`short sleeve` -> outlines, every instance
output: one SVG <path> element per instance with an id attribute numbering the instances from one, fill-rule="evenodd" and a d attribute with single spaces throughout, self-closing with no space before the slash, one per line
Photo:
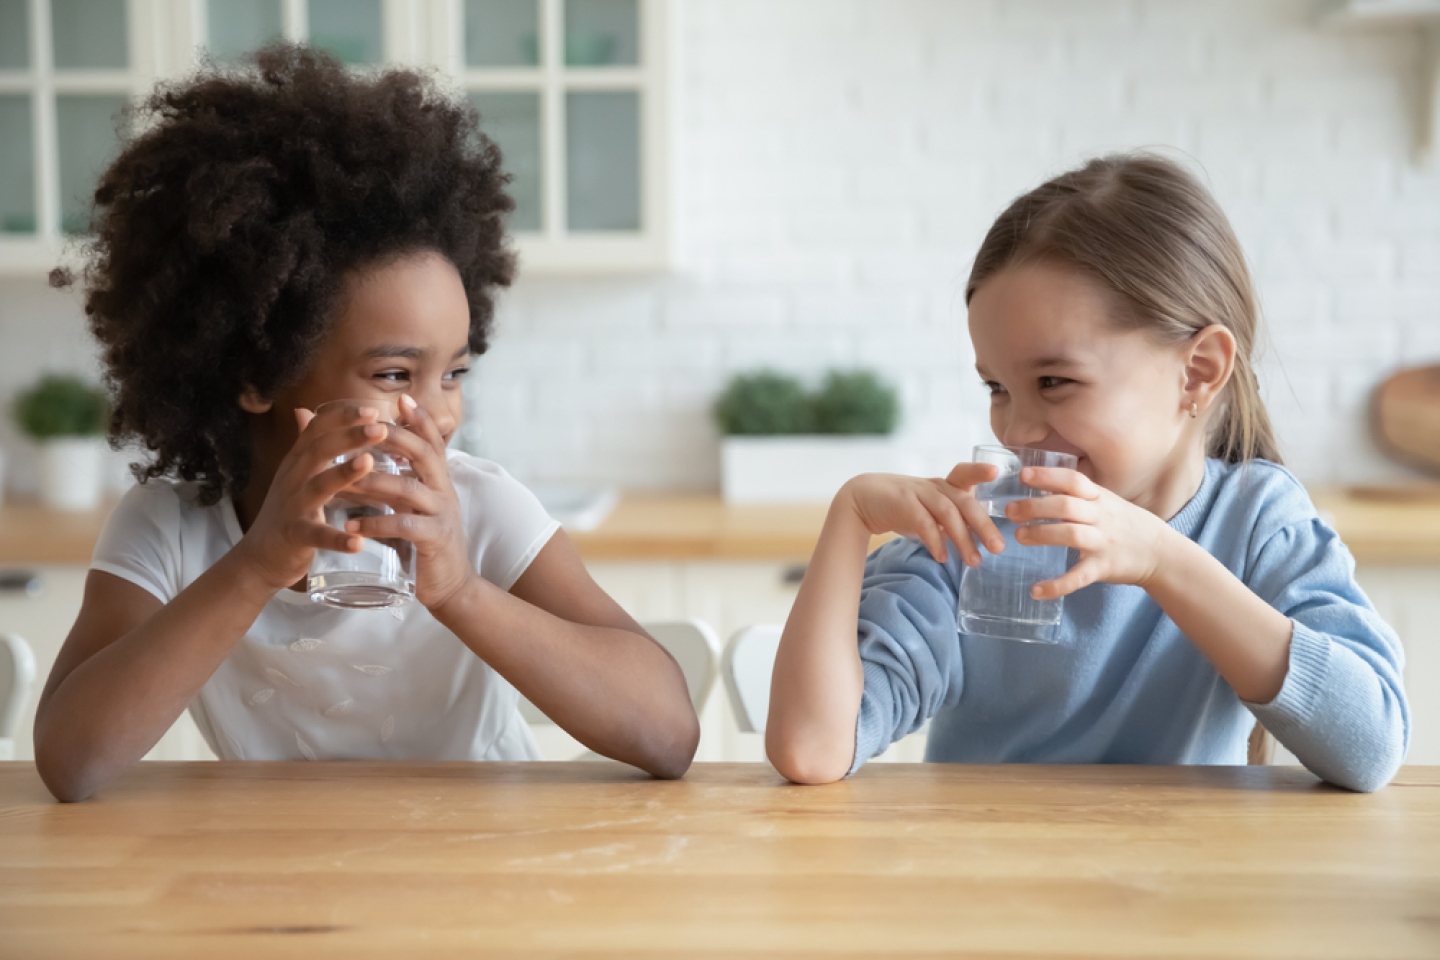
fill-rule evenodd
<path id="1" fill-rule="evenodd" d="M 119 502 L 107 521 L 94 550 L 90 568 L 121 578 L 146 590 L 163 603 L 169 603 L 181 590 L 180 523 L 180 502 L 174 485 L 163 480 L 153 480 L 132 487 Z"/>
<path id="2" fill-rule="evenodd" d="M 453 451 L 448 458 L 452 477 L 458 495 L 476 569 L 482 577 L 508 592 L 560 526 L 547 513 L 537 497 L 496 463 Z"/>

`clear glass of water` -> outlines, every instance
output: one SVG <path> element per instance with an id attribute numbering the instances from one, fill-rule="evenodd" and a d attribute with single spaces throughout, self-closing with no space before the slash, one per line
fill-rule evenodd
<path id="1" fill-rule="evenodd" d="M 408 602 L 415 594 L 415 557 L 413 544 L 407 540 L 363 538 L 360 552 L 353 554 L 324 550 L 316 550 L 309 571 L 307 587 L 311 601 L 337 607 L 355 609 L 380 609 L 400 606 Z M 395 513 L 389 506 L 362 504 L 336 496 L 323 507 L 325 523 L 343 532 L 347 521 Z M 368 452 L 374 459 L 373 472 L 405 477 L 413 472 L 408 462 L 377 447 L 372 447 L 337 457 L 333 464 L 340 465 Z M 392 427 L 396 424 L 396 408 L 390 400 L 332 400 L 317 407 L 316 415 L 338 407 L 371 407 L 380 410 L 380 421 Z"/>
<path id="2" fill-rule="evenodd" d="M 1062 546 L 1020 545 L 1014 536 L 1019 525 L 1005 516 L 1006 507 L 1014 500 L 1049 495 L 1020 482 L 1019 473 L 1023 467 L 1057 467 L 1075 469 L 1079 463 L 1074 455 L 1032 448 L 981 444 L 974 449 L 974 462 L 999 466 L 997 480 L 975 486 L 974 495 L 985 507 L 1005 541 L 1005 550 L 993 555 L 980 545 L 981 565 L 962 569 L 958 606 L 958 628 L 961 633 L 1029 642 L 1058 643 L 1063 598 L 1036 600 L 1030 593 L 1035 584 L 1061 576 L 1069 565 L 1069 549 Z"/>

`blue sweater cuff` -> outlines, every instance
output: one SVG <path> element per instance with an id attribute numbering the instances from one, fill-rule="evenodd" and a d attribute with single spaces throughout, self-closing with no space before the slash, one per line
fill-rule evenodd
<path id="1" fill-rule="evenodd" d="M 855 772 L 873 757 L 883 751 L 890 742 L 893 731 L 882 724 L 877 702 L 870 692 L 875 689 L 887 689 L 883 668 L 864 662 L 865 690 L 857 717 L 855 740 L 855 753 L 847 776 Z"/>
<path id="2" fill-rule="evenodd" d="M 1280 692 L 1271 702 L 1264 704 L 1242 701 L 1265 727 L 1278 736 L 1287 728 L 1305 727 L 1311 720 L 1316 702 L 1327 681 L 1329 670 L 1332 641 L 1292 619 L 1292 637 L 1290 646 L 1288 671 Z"/>

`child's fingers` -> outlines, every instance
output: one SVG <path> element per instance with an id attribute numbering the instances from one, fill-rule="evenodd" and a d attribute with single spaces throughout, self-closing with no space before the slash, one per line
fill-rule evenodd
<path id="1" fill-rule="evenodd" d="M 1036 520 L 1057 520 L 1072 523 L 1094 524 L 1099 518 L 1099 511 L 1095 501 L 1057 494 L 1049 496 L 1028 498 L 1012 501 L 1006 507 L 1006 517 L 1017 523 L 1026 523 Z"/>
<path id="2" fill-rule="evenodd" d="M 352 460 L 326 469 L 309 478 L 302 486 L 300 492 L 301 508 L 307 512 L 321 507 L 347 487 L 373 470 L 374 460 L 370 454 L 362 454 Z"/>
<path id="3" fill-rule="evenodd" d="M 928 512 L 944 538 L 954 544 L 964 562 L 971 566 L 978 565 L 980 558 L 969 531 L 954 502 L 939 490 L 937 484 L 927 483 L 918 490 L 922 505 Z M 943 562 L 949 555 L 942 538 L 941 546 L 942 552 L 935 558 Z"/>
<path id="4" fill-rule="evenodd" d="M 1017 542 L 1027 546 L 1059 546 L 1084 551 L 1095 551 L 1103 546 L 1102 534 L 1092 525 L 1058 522 L 1017 527 L 1015 533 Z"/>
<path id="5" fill-rule="evenodd" d="M 406 421 L 405 429 L 393 431 L 384 448 L 401 456 L 410 462 L 412 468 L 422 483 L 434 486 L 448 474 L 444 440 L 432 417 L 408 395 L 402 395 L 400 403 Z"/>
<path id="6" fill-rule="evenodd" d="M 386 505 L 399 512 L 432 515 L 440 513 L 444 505 L 437 493 L 412 476 L 397 476 L 392 474 L 371 472 L 352 484 L 346 491 L 346 497 L 362 503 Z"/>
<path id="7" fill-rule="evenodd" d="M 405 413 L 407 426 L 427 442 L 438 453 L 443 457 L 445 449 L 445 440 L 437 424 L 427 410 L 407 394 L 400 398 L 401 409 Z"/>
<path id="8" fill-rule="evenodd" d="M 1059 578 L 1035 584 L 1030 592 L 1035 599 L 1054 599 L 1063 597 L 1103 579 L 1103 568 L 1097 559 L 1084 559 Z"/>
<path id="9" fill-rule="evenodd" d="M 1004 540 L 985 505 L 974 498 L 971 494 L 957 488 L 947 481 L 941 488 L 941 492 L 956 506 L 968 528 L 992 554 L 1003 552 Z"/>
<path id="10" fill-rule="evenodd" d="M 948 484 L 968 492 L 977 484 L 993 481 L 998 477 L 999 467 L 993 464 L 967 463 L 959 463 L 952 469 L 945 479 Z"/>
<path id="11" fill-rule="evenodd" d="M 304 546 L 316 549 L 342 553 L 358 553 L 363 547 L 362 538 L 355 534 L 339 530 L 325 524 L 309 521 L 296 520 L 291 527 L 291 535 L 294 540 Z"/>
<path id="12" fill-rule="evenodd" d="M 1099 496 L 1100 488 L 1086 476 L 1073 469 L 1053 467 L 1025 467 L 1020 474 L 1020 481 L 1030 487 L 1052 493 L 1063 494 L 1087 500 L 1094 500 Z"/>
<path id="13" fill-rule="evenodd" d="M 386 425 L 378 423 L 366 423 L 334 430 L 315 436 L 301 456 L 309 473 L 326 467 L 339 457 L 380 444 L 390 431 Z"/>
<path id="14" fill-rule="evenodd" d="M 412 514 L 395 513 L 386 515 L 353 519 L 346 523 L 346 532 L 373 539 L 402 539 L 417 543 L 437 539 L 440 532 L 437 518 Z"/>

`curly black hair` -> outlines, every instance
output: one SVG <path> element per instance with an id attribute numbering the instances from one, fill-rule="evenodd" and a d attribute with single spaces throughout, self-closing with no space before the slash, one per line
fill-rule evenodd
<path id="1" fill-rule="evenodd" d="M 265 397 L 301 375 L 332 321 L 347 274 L 420 250 L 437 251 L 457 267 L 470 307 L 469 345 L 476 354 L 486 351 L 493 317 L 492 289 L 510 283 L 515 263 L 504 234 L 504 216 L 513 209 L 498 148 L 479 131 L 475 110 L 439 91 L 431 79 L 406 69 L 357 75 L 320 51 L 281 43 L 260 51 L 240 69 L 207 66 L 182 83 L 160 86 L 137 109 L 137 135 L 98 180 L 85 276 L 87 316 L 101 346 L 113 403 L 109 432 L 113 446 L 139 441 L 153 456 L 134 467 L 138 480 L 172 476 L 199 482 L 202 503 L 244 490 L 252 465 L 239 398 L 248 386 Z M 74 276 L 57 269 L 51 284 L 67 286 Z"/>

